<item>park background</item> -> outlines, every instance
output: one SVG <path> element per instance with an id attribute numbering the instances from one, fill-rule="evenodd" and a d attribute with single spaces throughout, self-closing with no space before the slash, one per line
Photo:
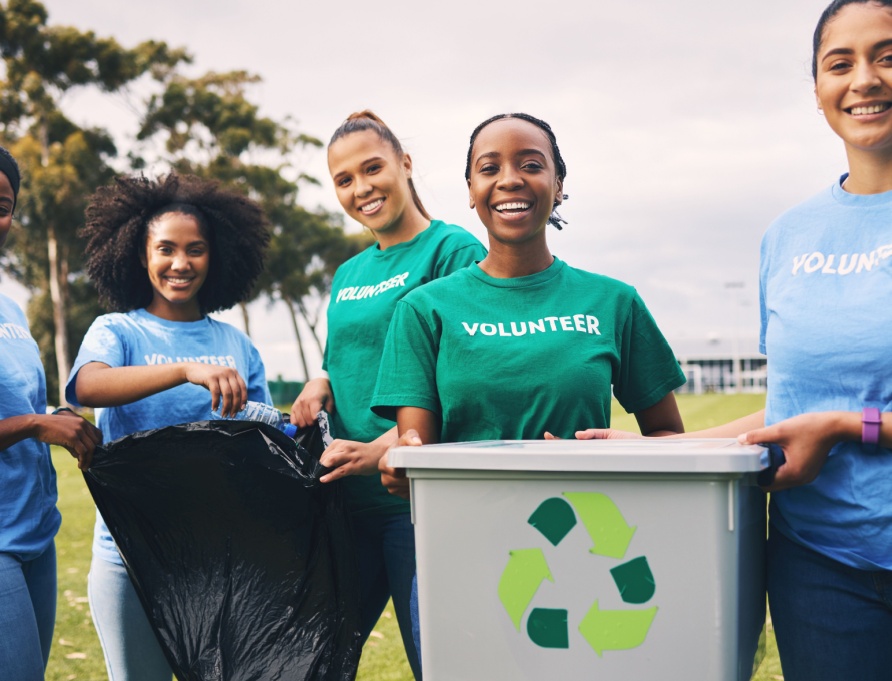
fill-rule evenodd
<path id="1" fill-rule="evenodd" d="M 207 73 L 251 75 L 217 79 L 253 107 L 255 140 L 247 140 L 235 158 L 237 163 L 281 168 L 281 177 L 299 187 L 291 204 L 350 236 L 362 233 L 359 226 L 344 218 L 327 175 L 323 142 L 350 111 L 373 108 L 393 127 L 413 157 L 416 184 L 432 215 L 465 226 L 485 242 L 485 233 L 468 205 L 463 173 L 469 133 L 482 119 L 503 111 L 526 111 L 552 123 L 567 164 L 565 230 L 549 234 L 552 251 L 571 265 L 617 277 L 636 286 L 679 355 L 712 350 L 756 353 L 758 322 L 758 251 L 761 234 L 776 215 L 832 183 L 846 167 L 842 147 L 816 110 L 810 72 L 811 34 L 825 0 L 752 0 L 746 3 L 717 3 L 706 0 L 577 3 L 520 1 L 510 4 L 464 0 L 432 5 L 404 2 L 287 3 L 281 0 L 157 0 L 152 3 L 123 3 L 112 0 L 46 0 L 47 24 L 113 38 L 124 49 L 152 39 L 186 50 L 193 59 L 175 65 L 178 79 L 214 87 Z M 206 164 L 214 152 L 187 146 L 171 152 L 163 133 L 135 140 L 146 121 L 147 101 L 166 87 L 144 75 L 121 87 L 72 86 L 54 101 L 73 128 L 101 130 L 116 147 L 102 158 L 110 171 L 161 174 L 175 164 Z M 300 360 L 288 310 L 274 294 L 249 304 L 252 337 L 266 361 L 269 377 L 300 381 L 320 370 L 320 351 L 301 320 L 307 369 Z M 5 260 L 0 290 L 33 310 L 32 322 L 47 330 L 46 277 Z M 24 224 L 13 228 L 32 236 L 32 255 L 39 259 L 44 224 L 28 214 L 38 203 L 24 192 Z M 297 135 L 288 153 L 257 147 L 271 121 Z M 63 626 L 53 656 L 76 664 L 79 646 L 67 652 Z M 77 473 L 63 468 L 62 509 L 84 490 L 64 485 Z M 65 528 L 85 533 L 77 548 L 89 553 L 89 525 L 69 517 Z M 84 607 L 82 592 L 66 588 L 59 609 Z M 0 133 L 7 144 L 26 130 L 3 118 Z M 305 301 L 324 310 L 325 283 Z M 58 227 L 73 233 L 79 216 L 72 210 Z M 74 583 L 86 581 L 78 566 L 62 564 Z M 220 316 L 242 327 L 242 311 L 232 310 Z M 6 0 L 3 8 L 36 6 L 31 0 Z M 77 177 L 83 199 L 93 190 L 86 177 Z M 95 678 L 70 670 L 55 678 Z M 32 288 L 15 283 L 27 273 Z M 324 340 L 324 317 L 314 331 Z M 74 333 L 69 352 L 75 354 L 79 338 Z"/>
<path id="2" fill-rule="evenodd" d="M 553 252 L 572 265 L 625 280 L 637 287 L 678 354 L 696 354 L 705 349 L 727 354 L 735 342 L 743 353 L 757 353 L 758 313 L 758 253 L 761 234 L 776 215 L 831 184 L 845 169 L 843 149 L 815 108 L 810 70 L 811 34 L 825 0 L 754 0 L 744 3 L 717 3 L 704 0 L 575 3 L 520 0 L 511 4 L 462 0 L 428 6 L 391 0 L 378 2 L 292 3 L 279 0 L 157 0 L 152 3 L 123 3 L 112 0 L 48 0 L 49 25 L 72 25 L 130 48 L 149 38 L 187 49 L 194 61 L 178 68 L 187 79 L 244 70 L 263 79 L 243 86 L 246 100 L 258 107 L 258 116 L 281 122 L 290 117 L 297 132 L 325 141 L 349 112 L 369 107 L 393 127 L 413 157 L 418 190 L 432 215 L 465 226 L 485 243 L 485 233 L 468 203 L 463 173 L 469 133 L 480 121 L 499 111 L 527 111 L 552 124 L 567 163 L 565 229 L 548 234 Z M 70 88 L 59 101 L 65 114 L 80 126 L 109 130 L 119 151 L 108 163 L 121 172 L 130 170 L 127 153 L 142 152 L 147 175 L 166 172 L 172 156 L 162 148 L 163 133 L 139 145 L 134 139 L 144 117 L 146 99 L 160 89 L 145 76 L 112 93 L 91 86 Z M 252 336 L 267 364 L 269 377 L 298 381 L 305 378 L 287 308 L 263 296 L 249 306 Z M 302 183 L 296 202 L 309 210 L 343 216 L 328 177 L 324 148 L 303 145 L 283 159 L 256 148 L 241 153 L 242 162 L 287 164 L 282 173 L 290 178 L 302 173 L 319 179 L 320 185 Z M 320 352 L 301 321 L 309 374 L 320 369 Z M 0 289 L 24 304 L 31 294 L 0 273 Z M 233 310 L 220 316 L 243 328 L 241 311 Z M 344 218 L 346 231 L 353 234 L 361 228 Z M 324 318 L 316 332 L 324 340 Z"/>

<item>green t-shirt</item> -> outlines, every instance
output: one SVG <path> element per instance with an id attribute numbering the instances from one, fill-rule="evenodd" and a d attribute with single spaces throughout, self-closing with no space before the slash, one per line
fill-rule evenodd
<path id="1" fill-rule="evenodd" d="M 328 371 L 334 397 L 335 411 L 331 419 L 332 436 L 339 438 L 369 443 L 393 427 L 393 423 L 372 413 L 370 405 L 388 327 L 398 301 L 415 288 L 463 268 L 486 256 L 486 250 L 476 238 L 461 227 L 433 220 L 428 228 L 409 241 L 380 250 L 376 243 L 340 266 L 334 276 L 327 316 L 328 332 L 322 367 Z M 352 511 L 408 512 L 408 502 L 389 494 L 381 484 L 379 475 L 366 476 L 349 476 L 344 479 Z"/>
<path id="2" fill-rule="evenodd" d="M 507 279 L 491 278 L 476 265 L 415 291 L 398 304 L 388 335 L 372 405 L 375 412 L 394 421 L 396 406 L 413 406 L 430 410 L 441 418 L 441 443 L 493 439 L 541 439 L 546 430 L 561 438 L 573 438 L 576 430 L 610 425 L 611 387 L 626 411 L 636 412 L 652 406 L 686 380 L 675 357 L 637 292 L 630 286 L 607 277 L 572 268 L 556 258 L 549 268 L 533 275 Z"/>

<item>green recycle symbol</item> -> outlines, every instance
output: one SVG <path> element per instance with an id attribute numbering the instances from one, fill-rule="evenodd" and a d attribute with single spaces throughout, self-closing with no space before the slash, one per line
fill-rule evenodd
<path id="1" fill-rule="evenodd" d="M 623 559 L 636 528 L 628 525 L 614 502 L 605 494 L 586 492 L 564 492 L 563 498 L 555 497 L 543 501 L 527 521 L 556 547 L 576 525 L 579 516 L 593 543 L 590 553 L 616 559 Z M 610 610 L 601 610 L 596 599 L 578 626 L 579 632 L 600 657 L 604 650 L 625 650 L 638 647 L 644 642 L 658 608 Z M 544 579 L 554 582 L 542 549 L 509 550 L 509 560 L 501 576 L 498 587 L 499 598 L 516 629 L 520 631 L 523 618 Z M 655 594 L 655 581 L 645 556 L 639 556 L 614 567 L 610 571 L 623 602 L 634 605 L 645 604 Z M 562 609 L 533 608 L 527 620 L 527 632 L 533 643 L 546 648 L 569 648 L 568 610 Z"/>

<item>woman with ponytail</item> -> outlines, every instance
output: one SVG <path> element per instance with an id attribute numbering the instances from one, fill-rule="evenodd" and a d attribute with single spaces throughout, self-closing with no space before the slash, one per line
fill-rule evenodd
<path id="1" fill-rule="evenodd" d="M 395 307 L 409 291 L 464 268 L 487 255 L 481 243 L 463 228 L 432 219 L 422 204 L 412 180 L 413 162 L 391 130 L 370 110 L 351 114 L 334 133 L 328 147 L 328 165 L 339 201 L 347 214 L 372 232 L 377 242 L 341 266 L 335 274 L 328 312 L 328 332 L 322 367 L 329 375 L 308 381 L 292 407 L 291 420 L 301 426 L 311 423 L 322 408 L 331 415 L 332 435 L 336 438 L 322 456 L 321 462 L 334 470 L 322 478 L 323 483 L 343 479 L 353 516 L 361 580 L 363 641 L 368 637 L 391 596 L 407 654 L 415 679 L 421 679 L 417 640 L 417 609 L 414 605 L 415 548 L 409 505 L 405 500 L 389 495 L 381 483 L 377 463 L 398 438 L 393 424 L 371 412 L 370 407 L 384 341 Z"/>

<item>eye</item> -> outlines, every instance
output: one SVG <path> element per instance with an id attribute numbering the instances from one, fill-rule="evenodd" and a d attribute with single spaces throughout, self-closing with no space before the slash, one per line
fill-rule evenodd
<path id="1" fill-rule="evenodd" d="M 535 172 L 543 169 L 543 165 L 536 161 L 527 161 L 522 165 L 522 169 Z"/>
<path id="2" fill-rule="evenodd" d="M 382 168 L 381 164 L 374 163 L 368 166 L 366 169 L 367 174 L 375 174 L 379 172 Z"/>
<path id="3" fill-rule="evenodd" d="M 338 187 L 345 187 L 349 185 L 351 181 L 352 180 L 348 177 L 343 177 L 339 179 L 338 179 L 336 183 Z"/>
<path id="4" fill-rule="evenodd" d="M 12 212 L 11 207 L 7 206 L 0 206 L 0 217 L 6 217 L 12 214 Z"/>
<path id="5" fill-rule="evenodd" d="M 498 167 L 497 164 L 491 163 L 486 163 L 479 167 L 478 172 L 482 174 L 489 175 L 494 173 L 498 171 Z"/>
<path id="6" fill-rule="evenodd" d="M 840 60 L 829 64 L 827 70 L 833 72 L 838 72 L 843 71 L 848 68 L 850 68 L 851 64 L 848 61 Z"/>
<path id="7" fill-rule="evenodd" d="M 189 250 L 189 255 L 193 257 L 199 257 L 203 256 L 206 252 L 204 248 L 195 248 Z"/>

